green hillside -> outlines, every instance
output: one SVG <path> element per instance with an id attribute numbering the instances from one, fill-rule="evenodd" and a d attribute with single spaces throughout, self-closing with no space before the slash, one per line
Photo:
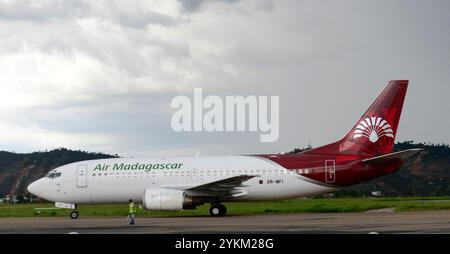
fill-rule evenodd
<path id="1" fill-rule="evenodd" d="M 1 197 L 7 194 L 23 194 L 27 193 L 26 188 L 31 182 L 47 174 L 51 170 L 55 168 L 70 163 L 85 160 L 107 158 L 112 158 L 116 156 L 98 153 L 90 153 L 82 151 L 74 151 L 62 148 L 46 152 L 36 152 L 28 154 L 19 154 L 10 152 L 0 151 L 0 197 Z"/>

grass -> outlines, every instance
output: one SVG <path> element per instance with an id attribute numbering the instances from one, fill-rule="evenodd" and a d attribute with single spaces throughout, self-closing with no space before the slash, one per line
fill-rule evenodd
<path id="1" fill-rule="evenodd" d="M 281 201 L 259 202 L 239 202 L 225 203 L 229 215 L 281 214 L 284 213 L 316 213 L 339 212 L 361 212 L 369 210 L 387 208 L 393 208 L 396 212 L 424 210 L 435 210 L 450 209 L 450 197 L 409 197 L 405 198 L 345 198 L 323 199 L 319 198 L 311 199 L 298 199 Z M 11 217 L 54 217 L 69 216 L 70 210 L 64 209 L 54 209 L 53 203 L 35 203 L 33 204 L 20 204 L 8 205 L 4 204 L 0 205 L 0 218 Z M 81 216 L 127 216 L 128 205 L 80 205 L 78 210 Z M 177 216 L 204 216 L 209 214 L 209 204 L 199 206 L 196 210 L 176 211 L 147 211 L 138 209 L 137 216 L 144 217 L 149 217 L 153 216 L 162 217 L 166 216 L 170 217 Z"/>

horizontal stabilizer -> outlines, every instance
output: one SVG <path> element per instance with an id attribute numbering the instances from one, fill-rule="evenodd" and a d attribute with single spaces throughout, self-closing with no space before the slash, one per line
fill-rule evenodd
<path id="1" fill-rule="evenodd" d="M 377 164 L 380 163 L 380 164 L 394 160 L 398 159 L 403 160 L 403 161 L 420 153 L 423 149 L 417 148 L 419 149 L 410 149 L 392 153 L 387 154 L 362 160 L 362 162 L 367 163 L 373 163 Z"/>

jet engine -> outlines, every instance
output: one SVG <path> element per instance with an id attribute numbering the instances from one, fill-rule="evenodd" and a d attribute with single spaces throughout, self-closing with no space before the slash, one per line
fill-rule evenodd
<path id="1" fill-rule="evenodd" d="M 172 210 L 195 209 L 196 206 L 205 203 L 200 200 L 195 200 L 192 196 L 188 196 L 184 191 L 170 189 L 158 188 L 152 188 L 145 191 L 143 199 L 143 203 L 146 210 L 163 210 L 167 211 Z"/>

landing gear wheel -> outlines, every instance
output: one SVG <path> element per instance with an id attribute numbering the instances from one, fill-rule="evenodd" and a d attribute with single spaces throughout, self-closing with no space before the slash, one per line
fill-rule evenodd
<path id="1" fill-rule="evenodd" d="M 210 209 L 209 208 L 210 215 L 216 217 L 220 216 L 224 216 L 226 214 L 227 210 L 225 206 L 221 204 L 214 204 L 216 205 L 212 205 Z"/>
<path id="2" fill-rule="evenodd" d="M 71 219 L 77 219 L 79 215 L 78 212 L 79 211 L 72 211 L 70 214 Z"/>
<path id="3" fill-rule="evenodd" d="M 227 209 L 224 205 L 220 204 L 222 205 L 219 205 L 220 212 L 220 216 L 224 216 L 226 214 L 227 210 Z"/>
<path id="4" fill-rule="evenodd" d="M 211 208 L 209 210 L 211 216 L 216 216 L 214 217 L 219 216 L 220 216 L 220 210 L 218 206 L 211 206 Z"/>

